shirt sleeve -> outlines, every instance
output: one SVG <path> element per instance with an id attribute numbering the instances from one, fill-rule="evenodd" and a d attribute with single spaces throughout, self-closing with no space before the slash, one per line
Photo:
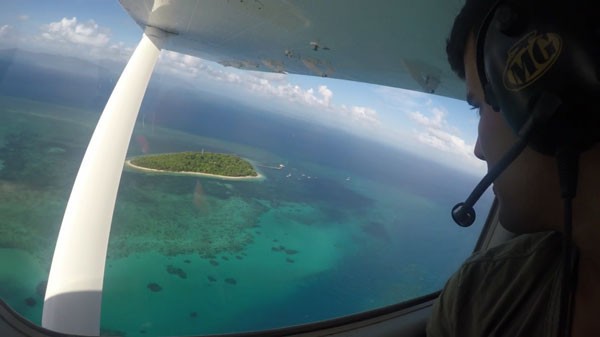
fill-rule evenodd
<path id="1" fill-rule="evenodd" d="M 434 303 L 432 309 L 432 313 L 426 328 L 427 337 L 455 337 L 456 310 L 458 289 L 460 282 L 461 271 L 459 269 L 448 281 L 439 296 Z"/>

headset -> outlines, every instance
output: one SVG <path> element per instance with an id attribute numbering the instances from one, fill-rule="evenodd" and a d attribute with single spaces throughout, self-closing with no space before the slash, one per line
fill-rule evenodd
<path id="1" fill-rule="evenodd" d="M 580 0 L 572 0 L 569 8 L 555 0 L 547 1 L 522 1 L 496 0 L 483 22 L 476 37 L 477 67 L 486 102 L 495 110 L 501 112 L 515 133 L 519 136 L 519 140 L 477 186 L 464 203 L 456 205 L 452 212 L 453 217 L 458 224 L 465 227 L 474 223 L 475 215 L 472 206 L 495 179 L 520 153 L 527 146 L 546 155 L 557 156 L 568 148 L 576 152 L 584 151 L 600 141 L 600 111 L 596 112 L 595 101 L 600 95 L 600 25 L 594 25 L 591 20 L 580 20 L 583 10 L 576 5 Z"/>
<path id="2" fill-rule="evenodd" d="M 506 0 L 497 0 L 493 4 L 480 27 L 476 37 L 477 67 L 486 102 L 496 111 L 501 113 L 519 139 L 484 177 L 465 201 L 458 204 L 452 209 L 452 217 L 457 224 L 464 227 L 470 226 L 476 220 L 473 206 L 489 186 L 519 155 L 527 146 L 542 154 L 556 157 L 562 196 L 565 205 L 563 282 L 559 336 L 569 336 L 572 313 L 571 306 L 577 255 L 571 237 L 572 201 L 576 193 L 579 154 L 600 141 L 600 109 L 594 106 L 600 95 L 600 24 L 596 24 L 590 15 L 593 0 L 571 0 L 567 5 L 564 1 L 552 0 L 532 0 L 528 1 Z"/>

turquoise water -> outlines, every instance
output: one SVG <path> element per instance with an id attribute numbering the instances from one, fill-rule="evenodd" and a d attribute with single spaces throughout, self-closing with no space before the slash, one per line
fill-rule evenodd
<path id="1" fill-rule="evenodd" d="M 475 179 L 386 149 L 377 149 L 341 134 L 322 144 L 296 130 L 294 142 L 262 133 L 256 143 L 241 140 L 240 132 L 223 133 L 222 137 L 137 125 L 128 155 L 195 150 L 235 153 L 263 166 L 285 165 L 281 170 L 257 166 L 266 179 L 258 181 L 231 181 L 189 176 L 152 175 L 124 170 L 113 219 L 105 275 L 101 324 L 103 333 L 134 336 L 193 335 L 267 329 L 332 318 L 390 305 L 438 290 L 452 272 L 471 251 L 480 227 L 463 230 L 450 224 L 449 208 L 465 196 Z M 2 299 L 33 322 L 40 324 L 44 285 L 67 196 L 98 114 L 20 99 L 2 97 L 0 120 L 2 167 L 0 173 L 0 293 Z"/>

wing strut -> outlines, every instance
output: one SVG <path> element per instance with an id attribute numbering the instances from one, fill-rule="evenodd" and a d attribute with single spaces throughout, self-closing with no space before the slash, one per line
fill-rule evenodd
<path id="1" fill-rule="evenodd" d="M 167 35 L 162 31 L 150 27 L 145 30 L 142 38 L 121 75 L 105 107 L 90 141 L 79 170 L 66 208 L 56 244 L 46 290 L 42 319 L 42 327 L 65 333 L 85 335 L 100 335 L 100 315 L 106 254 L 112 218 L 119 184 L 126 154 L 140 106 L 163 43 Z"/>

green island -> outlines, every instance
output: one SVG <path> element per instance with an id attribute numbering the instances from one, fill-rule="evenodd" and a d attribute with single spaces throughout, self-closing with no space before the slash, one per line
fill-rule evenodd
<path id="1" fill-rule="evenodd" d="M 249 162 L 237 156 L 230 154 L 203 152 L 190 152 L 172 153 L 142 156 L 133 158 L 127 162 L 137 168 L 179 173 L 193 173 L 211 175 L 222 177 L 241 178 L 259 177 L 258 173 Z"/>

